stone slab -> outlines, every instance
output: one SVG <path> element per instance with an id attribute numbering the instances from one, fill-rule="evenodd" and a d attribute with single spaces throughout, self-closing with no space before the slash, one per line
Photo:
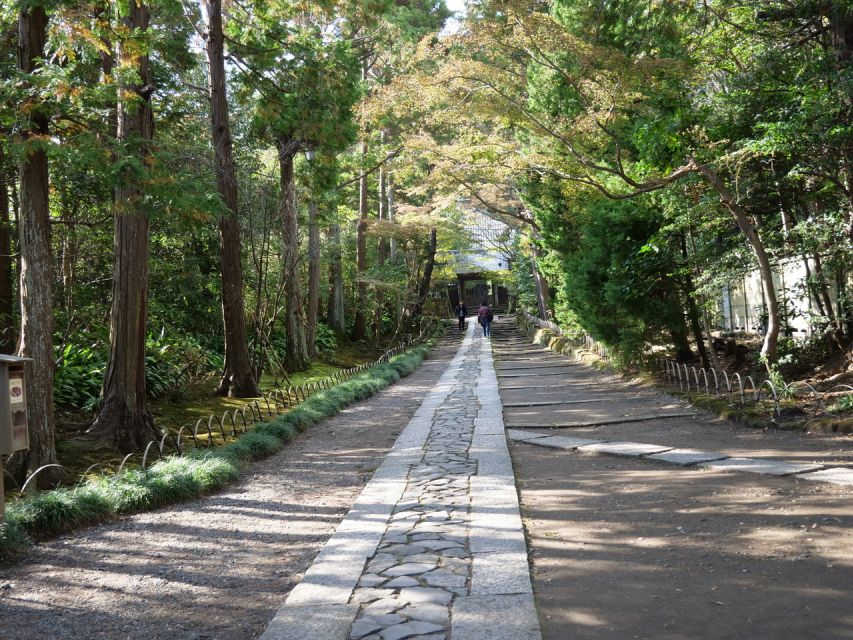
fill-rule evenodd
<path id="1" fill-rule="evenodd" d="M 513 427 L 530 428 L 581 428 L 638 422 L 687 417 L 691 417 L 699 415 L 697 412 L 678 412 L 676 413 L 668 413 L 610 418 L 594 420 L 567 422 L 541 422 L 533 424 L 521 424 L 513 422 L 512 425 L 508 422 L 520 416 L 507 415 L 507 426 Z"/>
<path id="2" fill-rule="evenodd" d="M 505 373 L 497 374 L 497 378 L 513 378 L 549 376 L 564 376 L 569 372 L 562 371 L 557 372 L 540 372 L 521 374 L 509 373 Z"/>
<path id="3" fill-rule="evenodd" d="M 475 435 L 494 435 L 503 434 L 505 429 L 505 424 L 502 419 L 488 418 L 475 418 L 474 423 Z"/>
<path id="4" fill-rule="evenodd" d="M 511 402 L 502 404 L 504 408 L 525 408 L 545 406 L 570 405 L 607 402 L 607 399 L 599 398 L 593 398 L 589 399 L 568 400 L 548 401 L 513 402 Z"/>
<path id="5" fill-rule="evenodd" d="M 578 438 L 558 436 L 546 436 L 542 438 L 530 439 L 524 441 L 528 444 L 540 446 L 568 450 L 574 450 L 582 447 L 599 444 L 605 444 L 603 440 Z"/>
<path id="6" fill-rule="evenodd" d="M 359 604 L 345 605 L 293 606 L 283 607 L 278 611 L 261 636 L 259 640 L 346 640 L 358 610 Z"/>
<path id="7" fill-rule="evenodd" d="M 460 597 L 455 600 L 452 607 L 451 638 L 467 640 L 541 640 L 541 633 L 532 594 L 520 595 L 488 595 Z"/>
<path id="8" fill-rule="evenodd" d="M 501 432 L 492 434 L 475 432 L 472 438 L 471 446 L 471 450 L 483 449 L 495 456 L 498 452 L 506 450 L 506 440 L 505 433 L 502 429 Z"/>
<path id="9" fill-rule="evenodd" d="M 471 553 L 497 552 L 521 552 L 526 553 L 526 547 L 520 515 L 514 517 L 503 515 L 491 517 L 475 518 L 471 523 L 469 542 Z"/>
<path id="10" fill-rule="evenodd" d="M 579 365 L 572 363 L 543 363 L 532 366 L 526 366 L 512 367 L 500 366 L 496 369 L 501 373 L 506 372 L 506 373 L 518 371 L 534 371 L 544 369 L 567 368 L 575 368 Z"/>
<path id="11" fill-rule="evenodd" d="M 592 452 L 624 456 L 635 457 L 664 452 L 673 448 L 671 447 L 642 443 L 630 442 L 601 442 L 577 447 L 584 452 Z"/>
<path id="12" fill-rule="evenodd" d="M 733 457 L 722 460 L 701 464 L 700 466 L 709 470 L 732 471 L 739 471 L 769 475 L 782 476 L 805 473 L 822 469 L 825 465 L 814 463 L 799 463 L 782 460 L 768 459 L 744 458 Z"/>
<path id="13" fill-rule="evenodd" d="M 724 454 L 717 452 L 713 452 L 688 449 L 672 449 L 662 453 L 651 454 L 647 456 L 648 458 L 682 466 L 686 466 L 708 462 L 722 460 L 728 457 Z"/>
<path id="14" fill-rule="evenodd" d="M 540 438 L 551 437 L 547 434 L 516 429 L 508 429 L 506 433 L 509 438 L 516 441 L 526 441 Z"/>
<path id="15" fill-rule="evenodd" d="M 853 469 L 841 467 L 834 467 L 816 471 L 800 474 L 795 477 L 802 479 L 812 481 L 820 481 L 849 486 L 853 486 Z"/>
<path id="16" fill-rule="evenodd" d="M 512 552 L 473 553 L 473 565 L 470 595 L 502 595 L 528 593 L 532 593 L 532 589 L 526 552 L 516 551 Z"/>

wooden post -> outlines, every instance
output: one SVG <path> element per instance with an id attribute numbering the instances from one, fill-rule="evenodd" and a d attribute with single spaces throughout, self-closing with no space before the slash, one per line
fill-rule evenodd
<path id="1" fill-rule="evenodd" d="M 4 456 L 0 455 L 0 525 L 5 524 L 5 498 L 4 475 L 4 466 L 3 457 Z"/>

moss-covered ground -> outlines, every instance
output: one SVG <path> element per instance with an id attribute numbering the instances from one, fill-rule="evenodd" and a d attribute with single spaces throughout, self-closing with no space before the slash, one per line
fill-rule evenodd
<path id="1" fill-rule="evenodd" d="M 149 402 L 149 406 L 159 427 L 175 435 L 182 426 L 194 424 L 200 418 L 207 419 L 210 415 L 222 416 L 224 412 L 243 407 L 252 402 L 255 398 L 232 398 L 215 396 L 211 394 L 218 381 L 218 377 L 212 373 L 209 377 L 195 381 L 180 391 Z M 69 483 L 76 483 L 85 473 L 89 475 L 117 468 L 122 463 L 123 456 L 113 451 L 95 448 L 83 432 L 91 423 L 94 416 L 86 412 L 65 410 L 57 412 L 57 451 L 59 462 L 64 466 L 65 480 Z M 283 374 L 265 374 L 258 385 L 264 393 L 288 386 L 320 381 L 343 369 L 354 367 L 376 359 L 389 345 L 369 346 L 358 343 L 344 343 L 334 352 L 314 361 L 309 371 L 289 373 L 286 379 Z M 13 497 L 16 488 L 10 479 L 7 483 L 7 498 Z M 205 434 L 200 436 L 201 441 L 207 438 Z"/>
<path id="2" fill-rule="evenodd" d="M 12 557 L 32 539 L 49 537 L 127 514 L 139 512 L 195 497 L 220 488 L 237 478 L 242 467 L 249 461 L 270 455 L 282 448 L 296 433 L 319 421 L 336 413 L 348 405 L 368 397 L 414 371 L 424 359 L 431 343 L 416 347 L 333 387 L 316 393 L 294 408 L 252 426 L 249 431 L 218 447 L 193 449 L 184 456 L 167 456 L 146 469 L 127 468 L 116 474 L 95 474 L 77 486 L 61 488 L 14 500 L 7 508 L 7 522 L 0 527 L 0 559 Z M 312 371 L 307 376 L 326 376 L 328 371 L 321 373 Z"/>

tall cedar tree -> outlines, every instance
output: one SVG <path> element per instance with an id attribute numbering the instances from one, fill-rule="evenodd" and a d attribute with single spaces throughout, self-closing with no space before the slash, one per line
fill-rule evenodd
<path id="1" fill-rule="evenodd" d="M 292 371 L 306 370 L 311 366 L 306 342 L 305 323 L 299 262 L 298 210 L 296 198 L 294 175 L 294 152 L 300 147 L 291 139 L 281 139 L 279 143 L 280 185 L 280 208 L 282 225 L 283 265 L 286 298 L 285 319 L 286 340 L 285 345 L 285 367 Z"/>
<path id="2" fill-rule="evenodd" d="M 19 224 L 21 263 L 20 274 L 21 330 L 19 354 L 33 359 L 28 376 L 27 398 L 30 434 L 30 446 L 27 456 L 27 471 L 32 472 L 44 465 L 56 463 L 53 397 L 53 379 L 54 373 L 52 264 L 50 234 L 48 158 L 43 145 L 49 134 L 47 114 L 36 105 L 30 105 L 28 123 L 22 137 L 26 148 L 20 167 L 20 203 Z M 37 74 L 45 48 L 48 17 L 42 4 L 24 2 L 19 12 L 18 27 L 19 69 L 26 74 Z M 57 468 L 51 468 L 40 474 L 36 482 L 41 487 L 50 486 L 58 477 Z"/>
<path id="3" fill-rule="evenodd" d="M 154 129 L 151 95 L 154 89 L 148 51 L 150 10 L 144 2 L 130 2 L 121 21 L 122 32 L 118 42 L 117 55 L 118 67 L 127 69 L 135 66 L 136 78 L 122 87 L 117 114 L 118 122 L 117 141 L 125 162 L 115 190 L 114 215 L 114 265 L 109 354 L 103 389 L 103 401 L 97 417 L 89 432 L 103 445 L 127 452 L 142 449 L 157 433 L 146 401 L 145 350 L 148 304 L 149 216 L 141 183 L 144 179 L 145 167 L 151 161 L 149 149 Z"/>
<path id="4" fill-rule="evenodd" d="M 321 255 L 320 241 L 319 216 L 317 201 L 313 201 L 309 205 L 308 220 L 308 293 L 306 341 L 309 357 L 316 357 L 316 340 L 319 310 Z"/>
<path id="5" fill-rule="evenodd" d="M 6 160 L 4 143 L 0 140 L 0 353 L 12 353 L 16 347 L 15 322 L 13 307 L 15 301 L 13 281 L 13 260 L 11 242 L 13 228 L 11 222 L 8 185 L 11 179 Z"/>
<path id="6" fill-rule="evenodd" d="M 206 49 L 209 66 L 209 91 L 211 111 L 211 130 L 215 159 L 217 183 L 218 190 L 226 210 L 219 218 L 220 254 L 220 267 L 225 357 L 224 370 L 216 394 L 240 397 L 254 397 L 260 395 L 249 356 L 245 319 L 240 234 L 237 216 L 238 208 L 237 183 L 229 122 L 224 63 L 224 49 L 221 0 L 203 0 L 204 8 L 208 18 Z"/>

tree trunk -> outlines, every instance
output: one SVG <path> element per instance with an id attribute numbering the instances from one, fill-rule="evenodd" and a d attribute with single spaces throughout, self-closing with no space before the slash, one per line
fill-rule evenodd
<path id="1" fill-rule="evenodd" d="M 258 397 L 260 393 L 255 378 L 248 349 L 243 290 L 243 278 L 238 210 L 237 180 L 232 148 L 226 90 L 221 0 L 202 0 L 208 19 L 208 28 L 206 48 L 209 66 L 209 95 L 210 99 L 212 143 L 215 155 L 217 186 L 225 208 L 219 222 L 220 250 L 220 272 L 222 292 L 222 307 L 224 330 L 224 370 L 215 394 L 237 397 Z"/>
<path id="2" fill-rule="evenodd" d="M 316 356 L 316 340 L 319 310 L 320 284 L 320 256 L 320 232 L 318 222 L 318 208 L 316 203 L 312 202 L 309 206 L 308 237 L 309 264 L 308 269 L 308 311 L 306 337 L 306 344 L 310 358 Z"/>
<path id="3" fill-rule="evenodd" d="M 706 165 L 699 164 L 698 169 L 719 196 L 720 200 L 733 216 L 741 231 L 745 235 L 756 258 L 762 283 L 762 289 L 767 303 L 768 325 L 762 346 L 761 353 L 769 365 L 775 363 L 777 356 L 777 347 L 780 324 L 778 304 L 775 288 L 773 282 L 773 273 L 769 258 L 758 232 L 750 222 L 748 213 L 738 202 L 719 177 L 711 168 Z"/>
<path id="4" fill-rule="evenodd" d="M 682 256 L 686 272 L 684 282 L 684 292 L 687 303 L 687 310 L 691 328 L 697 347 L 700 357 L 702 368 L 708 368 L 710 363 L 708 353 L 706 349 L 697 306 L 693 296 L 695 289 L 692 277 L 688 268 L 689 258 L 686 239 L 684 235 L 680 233 L 680 243 Z"/>
<path id="5" fill-rule="evenodd" d="M 548 320 L 548 309 L 550 302 L 550 290 L 546 281 L 539 270 L 537 262 L 541 255 L 541 250 L 534 245 L 532 249 L 532 254 L 531 263 L 536 290 L 539 316 L 542 319 Z"/>
<path id="6" fill-rule="evenodd" d="M 30 447 L 26 457 L 27 472 L 32 472 L 44 465 L 57 462 L 53 405 L 53 380 L 54 374 L 52 264 L 50 234 L 48 157 L 40 142 L 30 144 L 33 139 L 45 139 L 49 134 L 47 114 L 41 111 L 37 102 L 28 106 L 29 118 L 22 138 L 27 150 L 20 164 L 20 209 L 18 222 L 21 262 L 20 271 L 21 327 L 19 355 L 32 358 L 27 377 L 27 395 Z M 26 3 L 20 11 L 18 17 L 19 68 L 24 75 L 38 72 L 39 60 L 44 54 L 48 18 L 42 5 Z M 58 468 L 51 468 L 37 478 L 38 487 L 51 486 L 59 477 Z"/>
<path id="7" fill-rule="evenodd" d="M 385 166 L 380 166 L 378 176 L 378 220 L 382 221 L 386 221 L 388 217 L 387 184 L 387 175 Z M 386 301 L 382 290 L 377 291 L 377 298 L 374 310 L 374 342 L 378 345 L 381 338 L 382 328 L 382 320 L 386 306 Z M 380 267 L 384 266 L 387 258 L 388 250 L 388 242 L 386 238 L 380 235 L 377 244 L 377 262 Z M 386 135 L 384 129 L 381 133 L 381 141 L 384 143 Z"/>
<path id="8" fill-rule="evenodd" d="M 389 222 L 394 222 L 395 214 L 394 183 L 392 174 L 387 177 L 387 185 L 386 189 L 387 193 L 387 218 Z M 392 262 L 396 261 L 398 249 L 398 242 L 396 238 L 392 237 L 389 243 L 389 258 Z"/>
<path id="9" fill-rule="evenodd" d="M 686 296 L 688 308 L 688 317 L 690 322 L 690 326 L 700 357 L 702 368 L 708 368 L 710 363 L 702 330 L 701 323 L 696 302 L 689 293 Z M 687 285 L 692 291 L 692 283 L 689 278 Z"/>
<path id="10" fill-rule="evenodd" d="M 676 359 L 679 362 L 688 362 L 693 359 L 693 354 L 687 338 L 687 325 L 682 323 L 682 326 L 677 328 L 670 328 L 669 332 L 675 349 Z"/>
<path id="11" fill-rule="evenodd" d="M 148 301 L 148 247 L 149 220 L 140 177 L 130 172 L 118 176 L 114 206 L 114 266 L 110 332 L 110 352 L 104 380 L 102 405 L 95 421 L 89 431 L 101 444 L 126 452 L 143 449 L 149 441 L 158 437 L 152 416 L 147 406 L 145 372 L 145 349 Z M 148 43 L 139 40 L 148 39 L 149 7 L 143 3 L 131 3 L 121 22 L 129 35 L 119 40 L 117 54 L 119 66 L 137 65 L 138 82 L 121 87 L 118 108 L 118 142 L 144 166 L 150 162 L 150 146 L 154 125 L 150 99 L 153 83 L 148 55 L 139 51 L 148 51 Z"/>
<path id="12" fill-rule="evenodd" d="M 8 183 L 10 176 L 4 152 L 4 145 L 0 141 L 0 352 L 7 354 L 13 354 L 16 344 L 14 307 L 13 269 L 11 240 L 12 230 L 9 205 Z"/>
<path id="13" fill-rule="evenodd" d="M 368 216 L 368 181 L 366 172 L 363 172 L 359 180 L 359 216 L 357 229 L 356 256 L 356 310 L 354 322 L 353 339 L 358 340 L 365 338 L 366 328 L 366 319 L 365 308 L 367 304 L 367 293 L 365 280 L 367 265 L 367 243 L 366 236 Z M 366 142 L 362 142 L 361 147 L 362 159 L 366 158 L 368 147 Z"/>
<path id="14" fill-rule="evenodd" d="M 423 311 L 423 306 L 429 291 L 433 269 L 434 267 L 437 245 L 436 228 L 430 230 L 430 240 L 427 260 L 418 290 L 418 297 L 412 315 L 413 318 L 420 316 Z"/>
<path id="15" fill-rule="evenodd" d="M 284 366 L 289 371 L 303 371 L 310 368 L 310 360 L 306 344 L 305 323 L 299 268 L 298 211 L 295 192 L 293 158 L 295 151 L 295 146 L 292 140 L 282 139 L 279 144 L 280 182 L 280 207 L 282 226 L 283 260 L 283 276 L 285 280 L 285 324 L 286 336 Z"/>
<path id="16" fill-rule="evenodd" d="M 830 40 L 836 59 L 835 71 L 837 75 L 833 80 L 838 81 L 840 87 L 848 87 L 842 94 L 844 110 L 839 119 L 839 125 L 845 125 L 849 127 L 853 117 L 853 95 L 849 93 L 849 84 L 838 80 L 845 75 L 849 75 L 849 68 L 853 59 L 853 11 L 848 3 L 842 2 L 832 2 L 830 13 Z M 842 178 L 845 188 L 846 206 L 842 208 L 845 230 L 848 240 L 853 241 L 853 149 L 847 144 L 841 151 Z"/>
<path id="17" fill-rule="evenodd" d="M 329 230 L 329 236 L 332 253 L 330 267 L 330 287 L 328 307 L 328 326 L 340 336 L 346 333 L 346 325 L 344 313 L 344 291 L 342 271 L 342 262 L 340 232 L 339 224 L 332 224 Z"/>

